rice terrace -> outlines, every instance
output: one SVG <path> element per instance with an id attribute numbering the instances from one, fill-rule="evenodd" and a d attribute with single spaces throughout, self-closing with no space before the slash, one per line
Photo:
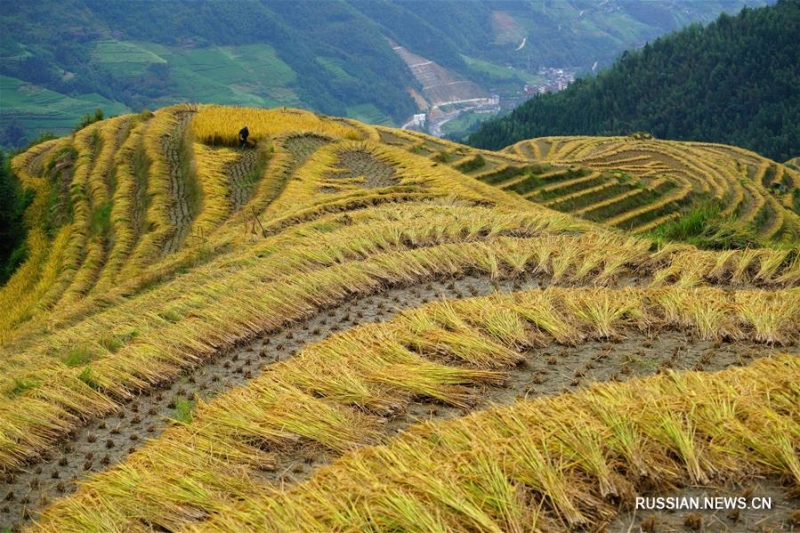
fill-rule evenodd
<path id="1" fill-rule="evenodd" d="M 649 137 L 551 137 L 524 141 L 496 153 L 415 133 L 297 110 L 179 105 L 93 123 L 70 136 L 37 144 L 11 161 L 16 174 L 35 195 L 28 209 L 28 258 L 0 292 L 0 531 L 220 531 L 797 531 L 800 526 L 800 171 L 733 146 L 656 140 Z M 731 498 L 744 507 L 656 509 L 658 500 L 688 502 Z M 235 132 L 248 124 L 251 146 L 238 148 Z"/>

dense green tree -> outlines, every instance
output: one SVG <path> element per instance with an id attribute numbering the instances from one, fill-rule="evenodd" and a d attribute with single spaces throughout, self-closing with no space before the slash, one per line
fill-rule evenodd
<path id="1" fill-rule="evenodd" d="M 660 138 L 717 142 L 742 146 L 782 162 L 800 153 L 800 138 L 797 127 L 800 122 L 800 41 L 797 37 L 800 26 L 800 0 L 779 0 L 776 5 L 755 9 L 743 9 L 737 16 L 723 15 L 706 27 L 695 25 L 646 45 L 641 49 L 624 53 L 611 68 L 593 77 L 581 79 L 562 92 L 534 97 L 505 117 L 485 123 L 467 141 L 474 146 L 497 149 L 523 139 L 551 135 L 619 135 L 641 130 Z"/>
<path id="2" fill-rule="evenodd" d="M 25 233 L 22 215 L 27 203 L 27 196 L 23 191 L 18 181 L 11 171 L 10 162 L 5 153 L 0 149 L 0 285 L 4 284 L 12 272 L 22 261 L 24 257 L 24 241 Z"/>

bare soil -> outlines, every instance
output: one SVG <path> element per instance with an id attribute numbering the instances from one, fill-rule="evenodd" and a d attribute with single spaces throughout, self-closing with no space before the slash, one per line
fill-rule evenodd
<path id="1" fill-rule="evenodd" d="M 291 175 L 307 161 L 316 150 L 330 142 L 330 140 L 324 137 L 313 135 L 304 135 L 300 136 L 295 136 L 287 138 L 283 143 L 284 147 L 292 154 L 290 165 L 286 173 L 287 175 Z"/>
<path id="2" fill-rule="evenodd" d="M 229 178 L 229 185 L 230 195 L 233 201 L 233 212 L 238 211 L 248 202 L 252 195 L 254 189 L 254 185 L 258 178 L 255 174 L 257 167 L 257 152 L 254 150 L 244 150 L 237 160 L 226 167 L 226 174 Z"/>
<path id="3" fill-rule="evenodd" d="M 360 185 L 365 188 L 372 189 L 387 187 L 397 184 L 395 169 L 390 165 L 374 157 L 368 153 L 358 150 L 347 150 L 340 153 L 337 163 L 339 168 L 337 172 L 328 174 L 329 178 L 338 179 L 363 177 L 364 181 Z M 324 188 L 324 192 L 338 192 L 333 188 Z"/>

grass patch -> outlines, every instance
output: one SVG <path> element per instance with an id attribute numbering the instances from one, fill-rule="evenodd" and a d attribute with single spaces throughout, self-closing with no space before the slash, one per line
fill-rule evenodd
<path id="1" fill-rule="evenodd" d="M 172 323 L 176 323 L 183 318 L 182 314 L 178 311 L 174 309 L 168 309 L 158 313 L 159 317 L 167 321 Z"/>
<path id="2" fill-rule="evenodd" d="M 174 414 L 173 418 L 177 421 L 186 424 L 190 423 L 192 420 L 192 415 L 195 405 L 195 401 L 176 396 Z"/>
<path id="3" fill-rule="evenodd" d="M 72 368 L 84 365 L 96 359 L 96 354 L 89 348 L 85 346 L 76 346 L 69 350 L 62 360 L 66 366 Z"/>
<path id="4" fill-rule="evenodd" d="M 109 200 L 99 205 L 96 209 L 93 210 L 91 223 L 90 224 L 90 234 L 93 236 L 106 235 L 110 228 L 110 219 L 113 206 L 113 202 Z"/>
<path id="5" fill-rule="evenodd" d="M 438 153 L 434 156 L 432 158 L 434 161 L 442 163 L 447 163 L 453 160 L 456 156 L 450 153 L 442 151 Z"/>
<path id="6" fill-rule="evenodd" d="M 527 178 L 511 186 L 507 190 L 515 192 L 521 195 L 527 194 L 529 192 L 539 188 L 547 184 L 548 182 L 530 170 L 527 175 Z"/>
<path id="7" fill-rule="evenodd" d="M 488 174 L 480 178 L 480 181 L 492 185 L 498 185 L 508 180 L 524 173 L 525 169 L 520 167 L 516 167 L 510 166 Z"/>
<path id="8" fill-rule="evenodd" d="M 77 378 L 91 388 L 96 390 L 100 388 L 99 382 L 96 375 L 90 366 L 86 366 L 81 372 Z"/>
<path id="9" fill-rule="evenodd" d="M 569 212 L 584 208 L 596 203 L 602 202 L 615 196 L 623 194 L 634 188 L 631 184 L 616 184 L 591 194 L 586 194 L 554 204 L 551 208 L 564 212 Z"/>
<path id="10" fill-rule="evenodd" d="M 588 189 L 602 184 L 608 177 L 601 175 L 593 179 L 586 181 L 573 183 L 551 190 L 541 190 L 535 197 L 537 201 L 542 201 L 544 202 L 556 199 L 556 198 L 569 195 L 585 189 Z M 553 183 L 553 180 L 548 180 L 547 184 Z"/>
<path id="11" fill-rule="evenodd" d="M 680 210 L 682 202 L 670 202 L 656 209 L 650 210 L 627 220 L 616 226 L 622 229 L 631 229 L 648 223 L 661 217 L 675 212 Z M 651 234 L 649 234 L 651 238 L 656 238 Z"/>
<path id="12" fill-rule="evenodd" d="M 588 212 L 584 214 L 587 219 L 600 222 L 606 220 L 648 204 L 655 202 L 665 194 L 676 187 L 676 183 L 668 181 L 653 189 L 648 189 L 644 187 L 642 182 L 638 180 L 631 184 L 642 192 L 633 195 L 623 200 L 599 208 Z"/>
<path id="13" fill-rule="evenodd" d="M 727 250 L 760 247 L 760 244 L 752 230 L 745 228 L 732 217 L 722 217 L 720 204 L 713 201 L 706 201 L 692 208 L 678 219 L 669 222 L 649 232 L 648 237 L 660 242 L 675 241 L 686 242 L 702 249 L 715 250 Z"/>
<path id="14" fill-rule="evenodd" d="M 314 230 L 323 233 L 330 233 L 334 231 L 338 230 L 342 227 L 342 223 L 336 220 L 330 220 L 317 223 L 312 226 Z"/>
<path id="15" fill-rule="evenodd" d="M 754 232 L 755 232 L 763 228 L 770 218 L 770 204 L 765 202 L 763 206 L 759 210 L 756 214 L 752 221 L 751 226 Z"/>
<path id="16" fill-rule="evenodd" d="M 101 336 L 99 340 L 99 344 L 112 353 L 116 352 L 126 345 L 126 340 L 114 335 L 106 334 Z"/>
<path id="17" fill-rule="evenodd" d="M 467 173 L 472 172 L 481 168 L 485 166 L 486 162 L 484 158 L 481 154 L 478 154 L 463 163 L 455 166 L 457 170 L 463 173 Z"/>
<path id="18" fill-rule="evenodd" d="M 26 391 L 37 387 L 40 383 L 39 381 L 27 379 L 17 378 L 13 378 L 13 386 L 6 393 L 6 397 L 12 398 L 16 397 L 22 394 Z"/>

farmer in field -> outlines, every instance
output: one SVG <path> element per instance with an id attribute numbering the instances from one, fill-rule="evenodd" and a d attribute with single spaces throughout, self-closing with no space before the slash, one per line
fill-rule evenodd
<path id="1" fill-rule="evenodd" d="M 246 124 L 239 132 L 239 139 L 241 143 L 241 147 L 242 149 L 246 148 L 249 134 L 249 130 Z"/>

